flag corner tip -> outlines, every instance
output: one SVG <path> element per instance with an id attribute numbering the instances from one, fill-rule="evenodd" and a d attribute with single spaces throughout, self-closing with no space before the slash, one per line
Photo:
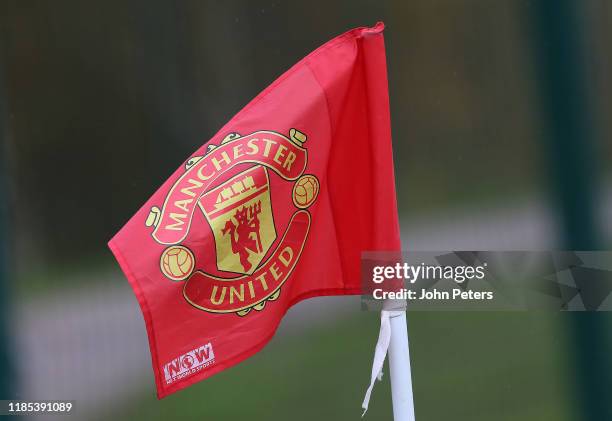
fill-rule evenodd
<path id="1" fill-rule="evenodd" d="M 384 22 L 382 21 L 377 21 L 372 27 L 366 28 L 368 33 L 376 33 L 374 34 L 382 33 L 385 29 L 386 27 Z"/>

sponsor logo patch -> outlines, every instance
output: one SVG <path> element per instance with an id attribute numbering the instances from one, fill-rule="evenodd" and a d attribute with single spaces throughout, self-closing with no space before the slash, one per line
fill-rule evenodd
<path id="1" fill-rule="evenodd" d="M 176 358 L 164 365 L 164 373 L 166 384 L 171 384 L 176 381 L 189 376 L 213 364 L 215 360 L 214 353 L 211 342 L 194 349 Z"/>

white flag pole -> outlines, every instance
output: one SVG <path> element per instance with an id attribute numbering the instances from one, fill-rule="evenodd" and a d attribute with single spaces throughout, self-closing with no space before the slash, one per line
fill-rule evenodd
<path id="1" fill-rule="evenodd" d="M 391 335 L 388 353 L 391 382 L 394 421 L 415 421 L 411 370 L 407 330 L 406 315 L 406 311 L 400 311 L 390 315 Z"/>
<path id="2" fill-rule="evenodd" d="M 371 381 L 362 404 L 364 411 L 362 417 L 364 416 L 368 408 L 370 398 L 375 382 L 382 379 L 382 370 L 387 352 L 389 356 L 389 364 L 391 375 L 391 383 L 394 421 L 415 421 L 411 373 L 405 307 L 406 309 L 406 301 L 388 300 L 384 303 L 381 313 L 381 326 L 378 341 L 376 345 L 371 377 Z"/>

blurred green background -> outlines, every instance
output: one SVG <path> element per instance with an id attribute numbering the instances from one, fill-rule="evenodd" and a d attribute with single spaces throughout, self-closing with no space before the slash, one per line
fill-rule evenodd
<path id="1" fill-rule="evenodd" d="M 188 155 L 208 139 L 247 102 L 303 56 L 332 37 L 353 27 L 385 21 L 397 188 L 404 246 L 406 250 L 493 249 L 605 249 L 612 240 L 612 91 L 612 4 L 606 1 L 448 0 L 376 1 L 89 1 L 4 0 L 0 5 L 0 124 L 2 140 L 0 197 L 2 201 L 2 309 L 7 313 L 1 358 L 2 394 L 23 399 L 75 399 L 80 419 L 133 419 L 266 420 L 359 419 L 378 330 L 378 314 L 360 311 L 358 300 L 319 300 L 329 311 L 326 318 L 313 318 L 307 302 L 299 305 L 286 316 L 295 321 L 254 358 L 162 401 L 156 401 L 142 316 L 105 243 Z M 605 398 L 610 389 L 609 345 L 610 317 L 604 314 L 502 313 L 411 313 L 409 321 L 416 412 L 418 420 L 612 420 Z M 367 419 L 391 419 L 391 399 L 387 380 L 375 388 Z"/>

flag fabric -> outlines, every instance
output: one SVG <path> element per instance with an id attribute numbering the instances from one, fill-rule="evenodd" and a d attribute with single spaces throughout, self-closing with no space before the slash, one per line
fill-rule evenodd
<path id="1" fill-rule="evenodd" d="M 108 243 L 137 296 L 145 321 L 159 399 L 234 365 L 261 350 L 272 337 L 288 308 L 304 299 L 317 296 L 360 294 L 360 254 L 369 250 L 401 250 L 394 183 L 383 23 L 370 28 L 357 28 L 339 36 L 312 52 L 271 84 L 184 162 Z"/>

